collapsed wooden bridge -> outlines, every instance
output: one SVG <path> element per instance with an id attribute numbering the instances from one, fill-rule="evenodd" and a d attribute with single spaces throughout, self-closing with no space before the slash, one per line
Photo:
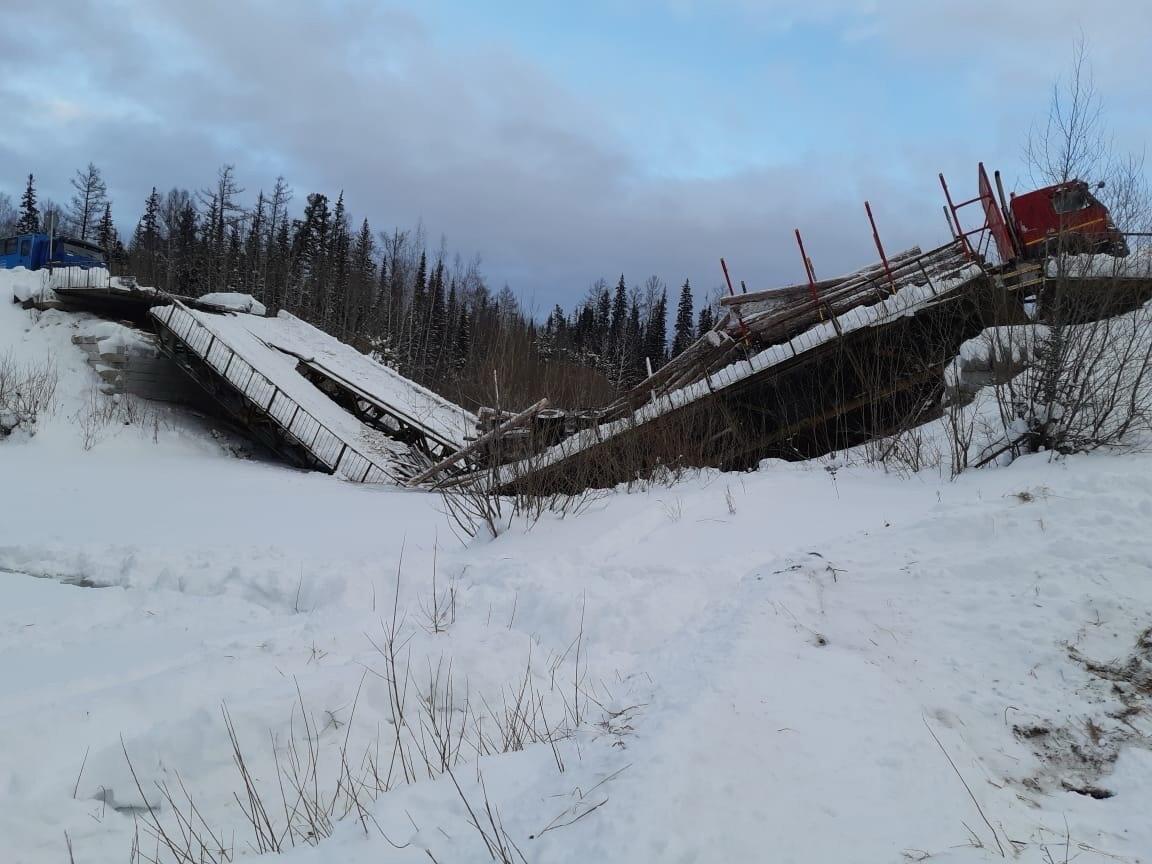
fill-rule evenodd
<path id="1" fill-rule="evenodd" d="M 401 483 L 427 464 L 428 458 L 459 449 L 476 421 L 473 416 L 289 314 L 270 318 L 245 314 L 219 314 L 192 309 L 174 297 L 165 305 L 152 307 L 149 313 L 158 328 L 160 348 L 203 388 L 240 427 L 286 461 L 299 467 L 331 473 L 359 483 Z"/>
<path id="2" fill-rule="evenodd" d="M 886 257 L 873 221 L 879 261 L 842 277 L 817 281 L 797 231 L 807 282 L 752 294 L 729 292 L 716 325 L 669 363 L 604 407 L 574 412 L 555 409 L 544 399 L 516 414 L 482 409 L 479 418 L 291 315 L 232 314 L 217 295 L 191 301 L 120 279 L 52 285 L 54 295 L 27 302 L 59 304 L 153 325 L 160 348 L 243 430 L 292 465 L 335 474 L 357 482 L 449 487 L 476 482 L 488 491 L 550 493 L 610 486 L 649 475 L 665 467 L 750 468 L 764 458 L 802 459 L 851 447 L 924 422 L 942 410 L 947 370 L 963 343 L 990 326 L 1023 324 L 1073 305 L 1074 314 L 1091 321 L 1136 308 L 1152 298 L 1152 249 L 1130 256 L 1127 239 L 1145 235 L 1107 235 L 1119 253 L 1023 256 L 993 201 L 981 166 L 981 197 L 951 208 L 954 241 L 926 252 L 917 247 Z M 986 221 L 972 232 L 959 229 L 958 208 L 980 202 Z M 989 263 L 986 246 L 970 242 L 973 235 L 996 239 L 1000 264 Z"/>
<path id="3" fill-rule="evenodd" d="M 930 409 L 943 382 L 943 371 L 963 341 L 978 333 L 1002 295 L 984 269 L 971 261 L 959 243 L 924 252 L 915 248 L 844 277 L 819 283 L 815 295 L 805 286 L 726 297 L 724 317 L 688 350 L 605 408 L 603 422 L 529 458 L 497 470 L 496 486 L 507 491 L 571 491 L 592 486 L 608 486 L 645 476 L 663 465 L 747 468 L 768 457 L 805 458 L 885 434 Z"/>
<path id="4" fill-rule="evenodd" d="M 663 466 L 750 468 L 763 458 L 806 458 L 852 447 L 926 421 L 941 411 L 946 370 L 964 342 L 990 327 L 1031 321 L 1025 304 L 1044 300 L 1057 278 L 1063 288 L 1093 299 L 1078 310 L 1091 319 L 1134 308 L 1152 298 L 1152 273 L 1146 263 L 1101 274 L 1093 271 L 1050 273 L 1043 262 L 989 266 L 961 237 L 950 243 L 927 252 L 913 248 L 843 277 L 763 292 L 734 294 L 721 300 L 725 312 L 714 328 L 668 364 L 600 411 L 600 422 L 534 454 L 483 474 L 420 477 L 451 487 L 474 479 L 506 492 L 558 492 L 610 486 L 649 475 Z"/>

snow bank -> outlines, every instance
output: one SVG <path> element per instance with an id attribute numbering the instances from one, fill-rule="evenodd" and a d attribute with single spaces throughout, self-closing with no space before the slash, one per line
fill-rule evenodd
<path id="1" fill-rule="evenodd" d="M 1049 258 L 1045 266 L 1047 276 L 1051 278 L 1062 274 L 1078 278 L 1112 278 L 1123 279 L 1127 278 L 1142 279 L 1152 278 L 1152 244 L 1144 243 L 1136 248 L 1127 256 L 1122 258 L 1107 254 L 1065 255 L 1062 261 L 1055 257 Z"/>
<path id="2" fill-rule="evenodd" d="M 146 334 L 135 328 L 108 321 L 93 321 L 87 326 L 81 328 L 83 334 L 94 338 L 98 346 L 98 354 L 132 353 L 147 356 L 155 356 L 158 352 L 155 342 Z"/>
<path id="3" fill-rule="evenodd" d="M 120 750 L 121 735 L 145 787 L 179 777 L 215 829 L 243 845 L 249 835 L 231 794 L 238 786 L 218 706 L 225 702 L 255 774 L 265 783 L 275 778 L 268 733 L 284 743 L 299 725 L 298 687 L 326 760 L 336 760 L 348 732 L 357 760 L 378 734 L 387 748 L 389 697 L 378 646 L 401 574 L 397 607 L 413 687 L 451 665 L 454 693 L 499 710 L 528 672 L 550 712 L 578 676 L 588 697 L 588 731 L 577 739 L 478 760 L 488 794 L 510 835 L 532 861 L 762 860 L 766 835 L 780 861 L 899 861 L 906 850 L 962 863 L 1000 860 L 996 844 L 1018 844 L 1016 861 L 1039 864 L 1066 841 L 1136 860 L 1150 847 L 1152 791 L 1135 734 L 1149 735 L 1149 715 L 1123 715 L 1125 697 L 1089 666 L 1132 657 L 1152 606 L 1144 523 L 1152 512 L 1152 458 L 1024 459 L 1009 469 L 965 475 L 954 484 L 924 476 L 908 482 L 863 469 L 770 463 L 753 475 L 706 474 L 672 488 L 605 496 L 586 513 L 465 549 L 450 545 L 435 495 L 362 487 L 269 466 L 184 460 L 8 461 L 0 447 L 0 471 L 23 506 L 0 524 L 0 626 L 0 833 L 15 861 L 56 862 L 63 829 L 90 863 L 124 860 L 140 801 Z M 450 780 L 397 778 L 370 811 L 399 851 L 350 820 L 314 849 L 298 848 L 285 857 L 296 864 L 488 859 Z M 453 619 L 439 634 L 426 625 L 434 557 L 444 598 L 452 591 Z M 158 480 L 181 493 L 125 519 L 108 502 L 152 500 Z M 461 765 L 455 776 L 474 807 L 484 802 L 474 768 Z M 131 587 L 96 590 L 57 584 L 79 573 Z M 1090 785 L 1114 796 L 1102 801 L 1067 789 Z M 955 770 L 961 773 L 994 828 L 986 827 Z M 1092 744 L 1087 720 L 1099 725 L 1100 744 Z"/>
<path id="4" fill-rule="evenodd" d="M 5 303 L 9 301 L 21 303 L 31 299 L 42 299 L 48 289 L 46 275 L 46 271 L 32 271 L 21 267 L 12 269 L 0 269 L 0 303 Z"/>
<path id="5" fill-rule="evenodd" d="M 230 292 L 217 292 L 204 295 L 198 298 L 198 302 L 224 310 L 250 314 L 258 316 L 264 316 L 268 313 L 266 307 L 250 295 L 244 293 Z"/>

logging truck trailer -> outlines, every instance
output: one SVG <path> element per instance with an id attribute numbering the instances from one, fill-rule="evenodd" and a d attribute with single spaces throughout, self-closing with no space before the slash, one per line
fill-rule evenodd
<path id="1" fill-rule="evenodd" d="M 1006 198 L 999 170 L 994 173 L 995 191 L 983 163 L 978 164 L 978 196 L 967 201 L 954 204 L 942 172 L 939 177 L 946 199 L 945 214 L 954 237 L 963 241 L 970 252 L 980 252 L 971 245 L 973 235 L 989 236 L 995 244 L 1002 263 L 1039 260 L 1058 252 L 1107 254 L 1123 258 L 1130 253 L 1124 236 L 1115 224 L 1108 209 L 1092 192 L 1104 187 L 1103 181 L 1093 186 L 1082 180 L 1075 179 Z M 958 212 L 966 206 L 979 203 L 984 214 L 984 225 L 966 232 L 961 225 Z"/>

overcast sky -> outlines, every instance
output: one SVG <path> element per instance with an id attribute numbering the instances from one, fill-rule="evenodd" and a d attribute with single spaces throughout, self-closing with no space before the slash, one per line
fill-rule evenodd
<path id="1" fill-rule="evenodd" d="M 1020 153 L 1030 125 L 1044 117 L 1052 84 L 1068 69 L 1077 37 L 1087 39 L 1097 85 L 1119 147 L 1143 151 L 1152 117 L 1152 3 L 1147 0 L 698 0 L 585 0 L 575 3 L 438 0 L 390 3 L 365 0 L 49 0 L 6 3 L 0 34 L 0 90 L 5 108 L 0 128 L 0 190 L 18 196 L 28 171 L 36 174 L 41 194 L 65 201 L 73 170 L 92 160 L 103 170 L 123 229 L 130 229 L 151 186 L 206 187 L 221 164 L 232 163 L 250 195 L 283 173 L 296 191 L 297 208 L 309 191 L 344 192 L 350 210 L 380 229 L 422 221 L 435 246 L 441 233 L 465 257 L 479 252 L 495 288 L 506 282 L 539 313 L 558 301 L 569 307 L 597 277 L 640 283 L 652 272 L 676 285 L 688 276 L 700 290 L 719 284 L 721 255 L 752 290 L 802 278 L 791 229 L 800 227 L 820 278 L 875 259 L 862 202 L 870 198 L 889 250 L 941 242 L 947 237 L 936 173 L 943 169 L 958 195 L 973 195 L 977 160 L 1002 169 L 1010 187 L 1025 188 Z"/>

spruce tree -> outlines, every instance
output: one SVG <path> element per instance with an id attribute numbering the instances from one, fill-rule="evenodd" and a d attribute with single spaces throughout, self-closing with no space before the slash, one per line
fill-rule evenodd
<path id="1" fill-rule="evenodd" d="M 412 299 L 406 318 L 406 337 L 404 341 L 405 355 L 407 359 L 406 371 L 410 374 L 421 366 L 423 358 L 424 334 L 423 329 L 427 308 L 427 259 L 425 250 L 421 252 L 413 286 Z"/>
<path id="2" fill-rule="evenodd" d="M 159 216 L 161 200 L 156 188 L 154 186 L 146 200 L 144 212 L 136 227 L 130 245 L 133 257 L 133 265 L 136 270 L 136 275 L 146 284 L 151 285 L 155 283 L 156 269 L 156 258 L 159 245 Z"/>
<path id="3" fill-rule="evenodd" d="M 37 205 L 34 176 L 29 174 L 25 191 L 21 199 L 19 218 L 15 230 L 18 235 L 39 233 L 41 229 L 40 212 Z"/>
<path id="4" fill-rule="evenodd" d="M 178 293 L 193 296 L 198 296 L 203 293 L 203 272 L 197 264 L 199 225 L 199 217 L 195 207 L 190 198 L 185 201 L 178 214 L 175 241 L 173 245 L 172 277 L 169 289 Z"/>
<path id="5" fill-rule="evenodd" d="M 705 333 L 709 332 L 714 327 L 714 320 L 711 306 L 706 305 L 700 309 L 697 327 L 697 338 L 703 337 Z"/>
<path id="6" fill-rule="evenodd" d="M 671 355 L 675 357 L 682 353 L 694 340 L 693 297 L 689 281 L 686 279 L 682 287 L 678 304 Z"/>
<path id="7" fill-rule="evenodd" d="M 444 290 L 444 260 L 439 260 L 433 273 L 429 288 L 429 312 L 427 332 L 428 346 L 427 352 L 426 373 L 429 381 L 435 381 L 440 372 L 446 334 L 446 302 Z"/>
<path id="8" fill-rule="evenodd" d="M 455 337 L 459 325 L 460 311 L 460 302 L 454 275 L 450 280 L 446 303 L 444 341 L 445 345 L 443 363 L 446 371 L 450 376 L 454 376 L 458 368 L 457 346 Z"/>
<path id="9" fill-rule="evenodd" d="M 371 301 L 372 289 L 376 279 L 376 270 L 374 258 L 375 244 L 368 220 L 364 219 L 352 247 L 350 259 L 350 271 L 344 318 L 342 322 L 342 329 L 345 334 L 360 334 Z"/>
<path id="10" fill-rule="evenodd" d="M 258 193 L 256 208 L 252 212 L 244 247 L 244 256 L 247 262 L 247 267 L 244 276 L 244 291 L 260 300 L 264 298 L 263 266 L 265 253 L 264 238 L 267 202 L 261 189 Z"/>
<path id="11" fill-rule="evenodd" d="M 462 304 L 458 327 L 455 335 L 454 346 L 454 352 L 457 372 L 463 371 L 469 362 L 472 346 L 472 323 L 470 319 L 470 312 L 466 304 Z"/>
<path id="12" fill-rule="evenodd" d="M 348 219 L 341 190 L 333 214 L 328 241 L 328 262 L 327 292 L 323 309 L 322 326 L 329 331 L 343 332 L 343 324 L 349 315 L 348 302 L 348 289 L 350 269 L 351 237 L 348 224 Z"/>
<path id="13" fill-rule="evenodd" d="M 96 242 L 104 252 L 106 260 L 109 265 L 116 261 L 121 244 L 111 214 L 111 206 L 110 202 L 105 202 L 104 210 L 96 229 Z"/>
<path id="14" fill-rule="evenodd" d="M 229 291 L 242 291 L 245 281 L 246 263 L 242 238 L 239 223 L 233 222 L 229 229 L 227 245 L 227 253 L 225 261 L 226 270 L 224 286 Z"/>
<path id="15" fill-rule="evenodd" d="M 638 300 L 633 298 L 625 330 L 625 350 L 622 354 L 624 374 L 620 383 L 626 388 L 630 388 L 646 377 L 646 369 L 642 355 L 643 337 Z"/>
<path id="16" fill-rule="evenodd" d="M 613 354 L 618 358 L 623 352 L 623 334 L 628 312 L 627 290 L 623 273 L 621 274 L 613 298 L 611 315 L 609 340 Z"/>
<path id="17" fill-rule="evenodd" d="M 605 359 L 609 352 L 610 344 L 611 304 L 611 295 L 606 282 L 601 279 L 596 283 L 595 330 L 594 343 L 590 347 L 601 356 L 601 362 Z"/>
<path id="18" fill-rule="evenodd" d="M 659 300 L 654 303 L 646 323 L 644 342 L 645 356 L 651 361 L 653 372 L 663 366 L 666 360 L 667 339 L 666 335 L 667 295 L 665 290 L 661 295 Z"/>

